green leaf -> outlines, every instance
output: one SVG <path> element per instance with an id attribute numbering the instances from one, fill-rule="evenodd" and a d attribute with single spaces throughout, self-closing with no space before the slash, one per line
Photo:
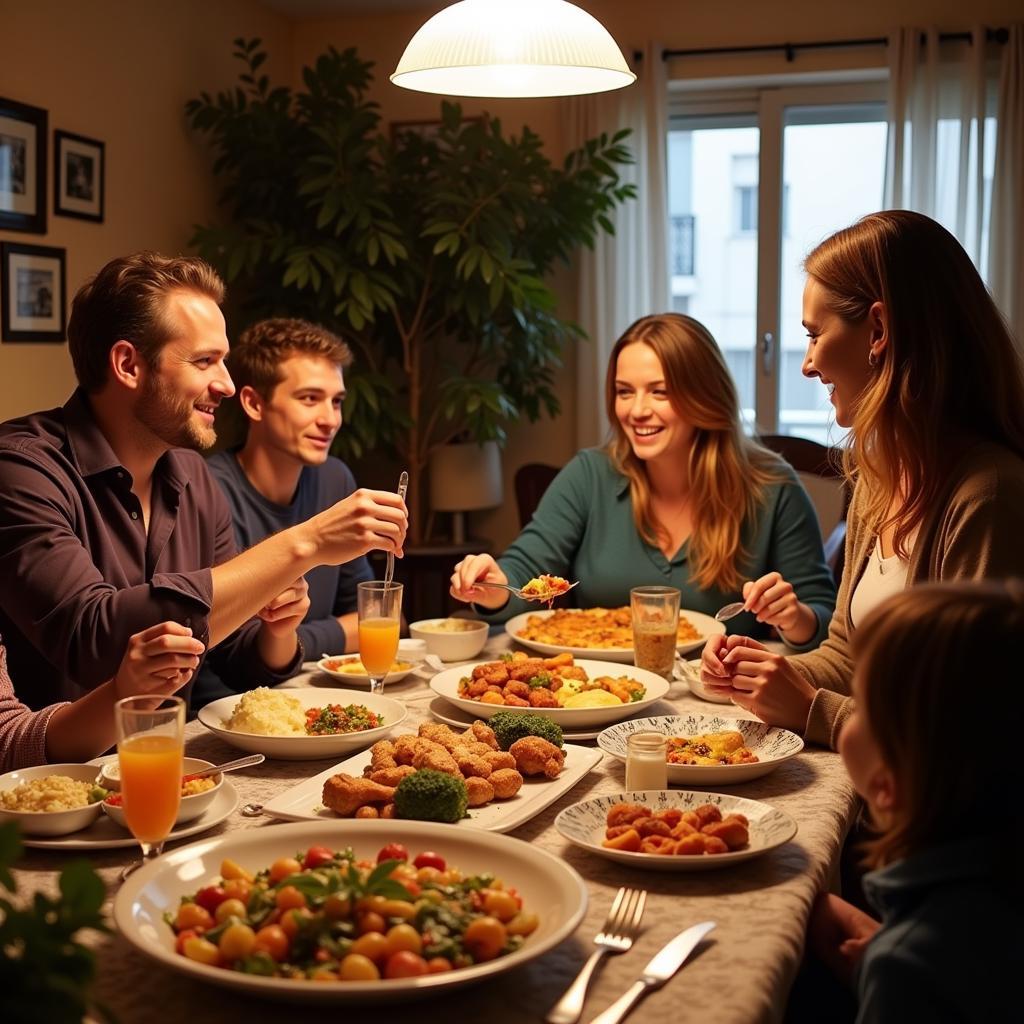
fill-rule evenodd
<path id="1" fill-rule="evenodd" d="M 59 887 L 64 900 L 70 910 L 79 917 L 89 916 L 98 912 L 106 896 L 105 887 L 87 861 L 77 860 L 66 865 L 60 876 Z"/>

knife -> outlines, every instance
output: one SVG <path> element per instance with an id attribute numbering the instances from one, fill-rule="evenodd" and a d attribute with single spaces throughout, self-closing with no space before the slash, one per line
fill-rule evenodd
<path id="1" fill-rule="evenodd" d="M 716 926 L 716 922 L 704 922 L 690 927 L 671 940 L 650 960 L 639 979 L 611 1006 L 592 1020 L 589 1024 L 618 1024 L 630 1011 L 635 1004 L 646 991 L 661 987 L 679 970 L 702 939 Z"/>

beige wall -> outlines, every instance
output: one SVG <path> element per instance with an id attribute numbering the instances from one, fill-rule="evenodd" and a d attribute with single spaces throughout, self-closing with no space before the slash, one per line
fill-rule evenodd
<path id="1" fill-rule="evenodd" d="M 261 36 L 273 51 L 273 73 L 286 75 L 291 32 L 287 20 L 246 0 L 176 0 L 172 4 L 145 0 L 34 0 L 30 3 L 0 0 L 0 96 L 47 109 L 49 116 L 49 163 L 46 194 L 49 227 L 45 235 L 0 231 L 0 240 L 63 247 L 67 250 L 68 302 L 81 282 L 112 257 L 145 248 L 168 252 L 185 252 L 192 225 L 214 215 L 215 194 L 203 145 L 187 128 L 183 107 L 198 91 L 232 85 L 236 74 L 230 43 L 237 35 Z M 0 343 L 0 420 L 63 403 L 75 384 L 66 345 Z M 52 140 L 55 127 L 101 140 L 106 144 L 106 217 L 102 224 L 53 215 Z"/>

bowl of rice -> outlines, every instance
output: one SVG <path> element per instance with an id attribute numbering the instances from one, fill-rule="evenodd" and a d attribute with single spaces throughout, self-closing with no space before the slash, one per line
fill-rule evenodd
<path id="1" fill-rule="evenodd" d="M 50 764 L 16 770 L 0 776 L 0 822 L 16 821 L 24 834 L 34 836 L 62 836 L 86 828 L 98 818 L 106 791 L 96 785 L 96 766 L 86 764 Z"/>
<path id="2" fill-rule="evenodd" d="M 197 716 L 202 725 L 231 745 L 248 752 L 262 753 L 269 758 L 308 760 L 332 758 L 368 746 L 382 738 L 403 721 L 407 713 L 403 704 L 394 699 L 373 693 L 355 693 L 351 690 L 325 688 L 273 689 L 260 687 L 242 694 L 222 698 L 204 706 Z"/>
<path id="3" fill-rule="evenodd" d="M 214 766 L 212 761 L 186 756 L 183 760 L 183 773 L 182 796 L 174 826 L 194 820 L 207 810 L 219 792 L 224 776 L 220 774 L 200 779 L 189 779 L 189 775 Z M 124 828 L 128 828 L 120 795 L 120 778 L 117 757 L 114 755 L 101 766 L 100 784 L 110 792 L 101 805 L 104 813 Z"/>

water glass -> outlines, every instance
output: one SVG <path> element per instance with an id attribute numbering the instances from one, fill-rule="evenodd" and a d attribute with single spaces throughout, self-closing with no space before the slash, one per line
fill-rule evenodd
<path id="1" fill-rule="evenodd" d="M 634 662 L 637 667 L 653 671 L 668 680 L 672 678 L 676 652 L 679 614 L 680 590 L 664 586 L 642 586 L 630 590 L 633 632 Z"/>

